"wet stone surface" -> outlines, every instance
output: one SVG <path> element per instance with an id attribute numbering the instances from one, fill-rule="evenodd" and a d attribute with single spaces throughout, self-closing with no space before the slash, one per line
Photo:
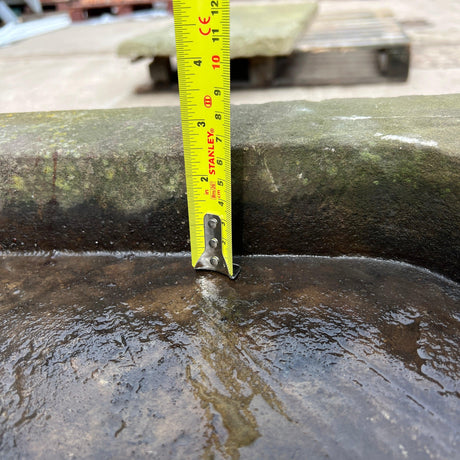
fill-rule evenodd
<path id="1" fill-rule="evenodd" d="M 236 282 L 211 273 L 194 273 L 187 258 L 122 255 L 74 256 L 60 254 L 21 256 L 5 255 L 0 257 L 0 449 L 1 458 L 300 458 L 440 458 L 455 458 L 458 454 L 459 380 L 460 374 L 458 339 L 460 316 L 460 285 L 412 266 L 365 259 L 351 259 L 259 257 L 241 259 L 243 272 Z"/>

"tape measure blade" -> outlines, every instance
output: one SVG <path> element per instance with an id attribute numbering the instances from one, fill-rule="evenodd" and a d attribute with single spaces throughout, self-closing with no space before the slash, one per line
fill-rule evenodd
<path id="1" fill-rule="evenodd" d="M 233 275 L 231 207 L 230 72 L 230 13 L 229 0 L 175 0 L 173 4 L 174 12 L 180 99 L 189 215 L 192 263 L 194 267 L 209 247 L 205 237 L 205 219 L 216 215 L 221 225 L 221 239 L 219 243 L 224 264 L 229 275 Z"/>

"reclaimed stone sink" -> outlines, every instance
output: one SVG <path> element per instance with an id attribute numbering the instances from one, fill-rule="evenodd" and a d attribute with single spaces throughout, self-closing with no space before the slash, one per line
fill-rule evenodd
<path id="1" fill-rule="evenodd" d="M 460 164 L 458 146 L 459 96 L 285 103 L 233 108 L 234 234 L 242 272 L 236 282 L 214 273 L 197 273 L 191 268 L 187 250 L 187 215 L 178 108 L 0 115 L 0 425 L 1 458 L 422 458 L 455 458 L 458 450 L 460 281 Z"/>

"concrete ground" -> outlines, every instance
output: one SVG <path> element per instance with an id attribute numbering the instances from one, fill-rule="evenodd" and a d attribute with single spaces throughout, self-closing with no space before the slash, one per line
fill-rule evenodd
<path id="1" fill-rule="evenodd" d="M 116 56 L 117 45 L 123 40 L 150 30 L 155 22 L 165 20 L 161 18 L 147 20 L 128 19 L 112 23 L 94 25 L 82 23 L 73 25 L 68 28 L 26 40 L 0 49 L 0 112 L 10 112 L 148 106 L 179 105 L 177 91 L 138 93 L 136 89 L 149 83 L 147 61 L 132 63 Z M 405 0 L 364 0 L 358 1 L 336 0 L 319 1 L 321 11 L 353 10 L 367 8 L 391 8 L 412 41 L 412 59 L 409 80 L 405 83 L 397 83 L 345 86 L 299 87 L 250 90 L 233 90 L 231 103 L 261 103 L 270 101 L 303 99 L 315 101 L 332 98 L 353 97 L 374 97 L 425 94 L 447 94 L 460 92 L 460 2 L 456 0 Z"/>

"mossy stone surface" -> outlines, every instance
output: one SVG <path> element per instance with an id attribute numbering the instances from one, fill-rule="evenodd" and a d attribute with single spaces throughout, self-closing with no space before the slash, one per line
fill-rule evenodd
<path id="1" fill-rule="evenodd" d="M 377 256 L 406 261 L 437 270 L 460 280 L 460 150 L 458 139 L 460 124 L 460 95 L 383 99 L 334 100 L 315 103 L 303 101 L 232 107 L 232 159 L 235 250 L 239 253 L 341 254 Z M 101 249 L 179 251 L 188 249 L 188 225 L 179 108 L 145 108 L 72 112 L 0 114 L 0 244 L 3 249 L 57 249 L 90 250 Z"/>

